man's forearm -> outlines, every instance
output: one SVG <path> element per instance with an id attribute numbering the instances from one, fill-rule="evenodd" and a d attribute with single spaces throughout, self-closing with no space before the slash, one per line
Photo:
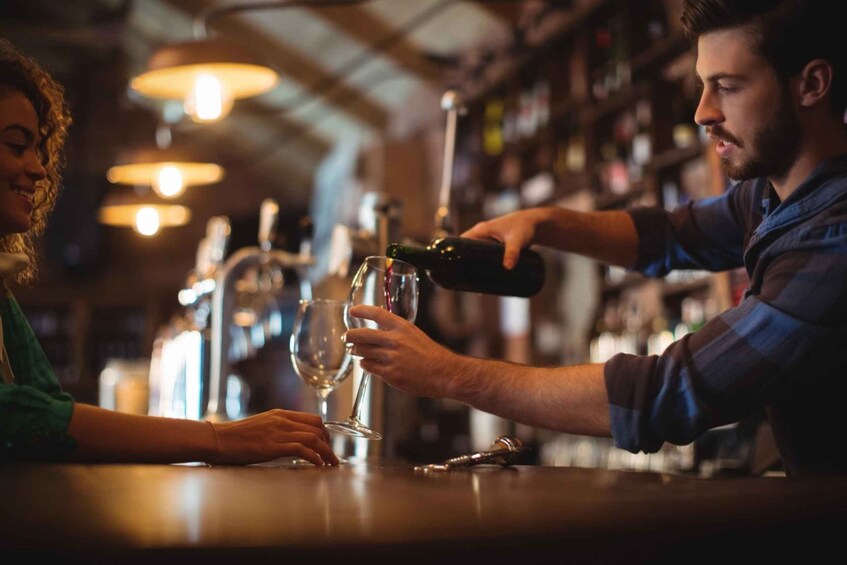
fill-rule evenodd
<path id="1" fill-rule="evenodd" d="M 581 365 L 568 367 L 540 368 L 500 361 L 459 356 L 455 366 L 455 375 L 449 383 L 447 395 L 476 408 L 511 420 L 533 426 L 570 433 L 599 436 L 610 436 L 609 404 L 604 381 L 602 364 Z"/>
<path id="2" fill-rule="evenodd" d="M 638 235 L 634 224 L 630 215 L 623 211 L 580 212 L 567 209 L 550 207 L 537 210 L 539 215 L 536 225 L 535 243 L 546 246 L 586 256 L 605 263 L 630 268 L 635 265 L 638 255 Z"/>

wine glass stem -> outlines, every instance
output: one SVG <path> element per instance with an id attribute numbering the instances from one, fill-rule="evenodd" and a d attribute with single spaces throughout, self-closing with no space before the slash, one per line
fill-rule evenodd
<path id="1" fill-rule="evenodd" d="M 352 418 L 361 423 L 361 416 L 362 404 L 366 395 L 367 388 L 369 383 L 370 374 L 363 370 L 357 394 L 352 411 Z"/>
<path id="2" fill-rule="evenodd" d="M 320 416 L 322 421 L 325 422 L 328 420 L 328 393 L 321 391 L 317 391 L 318 399 L 318 412 Z"/>

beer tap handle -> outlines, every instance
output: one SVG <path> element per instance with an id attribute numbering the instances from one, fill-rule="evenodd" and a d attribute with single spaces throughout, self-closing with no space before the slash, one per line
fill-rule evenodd
<path id="1" fill-rule="evenodd" d="M 259 244 L 260 249 L 266 253 L 270 251 L 276 238 L 279 213 L 279 206 L 275 200 L 268 198 L 263 201 L 260 209 Z"/>
<path id="2" fill-rule="evenodd" d="M 226 253 L 231 231 L 230 223 L 228 218 L 224 216 L 216 216 L 209 219 L 207 226 L 207 233 L 206 237 L 209 242 L 209 248 L 208 257 L 211 268 L 218 268 L 223 262 Z"/>
<path id="3" fill-rule="evenodd" d="M 446 90 L 441 99 L 441 108 L 447 112 L 447 118 L 445 134 L 443 165 L 441 184 L 439 192 L 439 204 L 435 217 L 435 224 L 436 237 L 442 237 L 449 234 L 453 229 L 454 219 L 450 217 L 450 198 L 455 150 L 455 144 L 458 115 L 466 113 L 466 109 L 463 104 L 460 95 L 455 90 Z"/>

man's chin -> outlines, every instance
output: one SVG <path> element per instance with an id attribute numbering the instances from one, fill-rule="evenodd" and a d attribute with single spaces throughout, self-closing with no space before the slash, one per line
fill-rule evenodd
<path id="1" fill-rule="evenodd" d="M 726 160 L 721 160 L 721 168 L 724 174 L 732 180 L 737 181 L 749 180 L 752 176 L 741 166 L 736 165 Z"/>

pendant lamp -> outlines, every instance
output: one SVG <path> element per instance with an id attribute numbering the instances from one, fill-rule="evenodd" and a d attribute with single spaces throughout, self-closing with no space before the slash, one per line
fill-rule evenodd
<path id="1" fill-rule="evenodd" d="M 103 224 L 116 227 L 131 227 L 142 236 L 150 237 L 155 235 L 163 228 L 177 227 L 187 224 L 191 218 L 191 212 L 186 206 L 168 204 L 130 192 L 126 193 L 113 192 L 106 195 L 98 213 L 98 221 Z"/>
<path id="2" fill-rule="evenodd" d="M 148 147 L 127 151 L 119 155 L 115 164 L 107 172 L 107 178 L 111 183 L 141 186 L 150 186 L 156 194 L 163 198 L 174 198 L 182 194 L 186 187 L 212 184 L 224 179 L 225 171 L 220 165 L 204 161 L 189 150 L 171 146 L 166 148 Z"/>
<path id="3" fill-rule="evenodd" d="M 272 89 L 277 82 L 278 76 L 274 70 L 263 65 L 241 46 L 222 39 L 202 39 L 163 46 L 149 58 L 145 71 L 131 81 L 130 87 L 145 97 L 182 100 L 184 109 L 193 121 L 200 123 L 216 122 L 224 118 L 230 111 L 234 100 L 258 95 Z"/>

